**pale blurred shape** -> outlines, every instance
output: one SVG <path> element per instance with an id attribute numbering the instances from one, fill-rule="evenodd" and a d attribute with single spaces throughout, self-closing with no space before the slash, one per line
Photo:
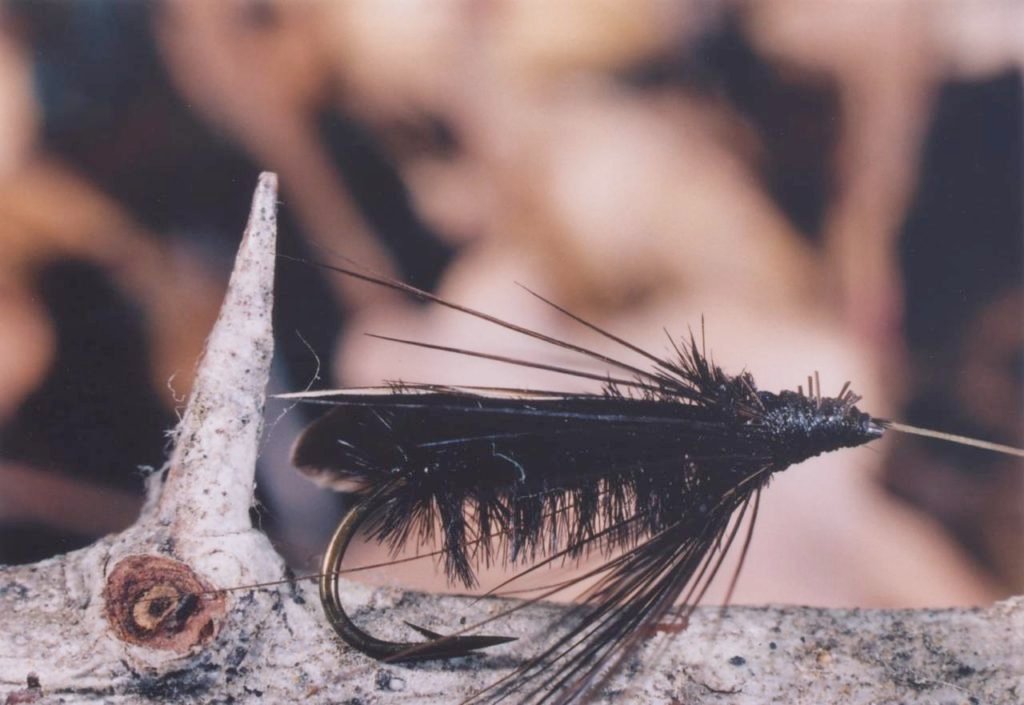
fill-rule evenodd
<path id="1" fill-rule="evenodd" d="M 0 179 L 8 177 L 24 160 L 35 145 L 39 122 L 39 108 L 33 92 L 31 69 L 23 50 L 2 28 L 4 8 L 0 8 Z"/>

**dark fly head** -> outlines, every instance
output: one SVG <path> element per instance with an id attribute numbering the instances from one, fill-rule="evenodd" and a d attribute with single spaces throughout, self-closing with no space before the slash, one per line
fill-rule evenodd
<path id="1" fill-rule="evenodd" d="M 784 391 L 777 394 L 766 392 L 757 393 L 764 408 L 758 422 L 773 445 L 774 454 L 779 465 L 784 467 L 824 453 L 842 448 L 859 446 L 882 436 L 885 429 L 882 421 L 859 410 L 855 404 L 858 397 L 845 391 L 838 397 L 822 397 L 790 391 Z"/>

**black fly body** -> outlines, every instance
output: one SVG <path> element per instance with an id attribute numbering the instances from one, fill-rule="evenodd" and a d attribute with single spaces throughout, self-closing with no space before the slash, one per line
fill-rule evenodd
<path id="1" fill-rule="evenodd" d="M 862 445 L 881 436 L 889 424 L 857 409 L 858 396 L 845 384 L 837 397 L 823 397 L 816 377 L 809 378 L 807 390 L 775 392 L 760 391 L 749 373 L 730 376 L 712 363 L 692 333 L 670 359 L 659 358 L 546 301 L 572 319 L 648 360 L 648 370 L 441 299 L 411 286 L 344 268 L 321 265 L 343 274 L 409 293 L 595 360 L 618 370 L 618 376 L 606 376 L 474 351 L 406 340 L 398 342 L 604 381 L 603 390 L 592 394 L 400 383 L 377 390 L 352 390 L 297 396 L 332 408 L 304 431 L 294 447 L 294 464 L 320 479 L 356 488 L 360 500 L 339 525 L 322 565 L 321 598 L 332 625 L 347 643 L 373 657 L 396 662 L 459 656 L 512 639 L 504 636 L 458 634 L 446 636 L 415 626 L 424 641 L 384 642 L 352 623 L 340 603 L 337 578 L 348 542 L 360 531 L 395 551 L 411 542 L 430 543 L 440 526 L 439 553 L 450 583 L 474 587 L 477 567 L 503 561 L 521 571 L 504 585 L 555 561 L 601 555 L 601 565 L 544 589 L 535 601 L 592 580 L 566 617 L 553 627 L 541 651 L 471 701 L 571 702 L 593 689 L 634 642 L 679 603 L 684 615 L 700 601 L 746 515 L 756 515 L 760 494 L 775 473 L 820 453 Z"/>

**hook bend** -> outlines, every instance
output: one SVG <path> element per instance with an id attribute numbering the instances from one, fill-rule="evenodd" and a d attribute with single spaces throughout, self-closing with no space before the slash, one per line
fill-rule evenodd
<path id="1" fill-rule="evenodd" d="M 480 649 L 517 640 L 513 637 L 479 635 L 475 636 L 445 636 L 413 624 L 405 623 L 428 639 L 420 642 L 403 642 L 382 640 L 373 636 L 356 625 L 347 614 L 341 602 L 339 592 L 339 575 L 343 558 L 348 546 L 362 524 L 380 506 L 383 489 L 362 500 L 345 515 L 332 536 L 323 559 L 319 584 L 321 601 L 327 618 L 336 633 L 352 647 L 376 659 L 393 662 L 454 658 L 467 655 Z"/>

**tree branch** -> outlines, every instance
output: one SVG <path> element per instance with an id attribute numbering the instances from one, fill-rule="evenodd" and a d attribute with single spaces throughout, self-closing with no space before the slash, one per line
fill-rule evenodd
<path id="1" fill-rule="evenodd" d="M 135 525 L 86 548 L 33 565 L 0 568 L 0 696 L 6 702 L 244 702 L 455 703 L 495 680 L 532 650 L 528 636 L 485 657 L 411 666 L 378 664 L 338 643 L 321 612 L 313 587 L 297 584 L 224 592 L 223 588 L 281 580 L 287 574 L 282 560 L 248 518 L 272 347 L 271 310 L 274 270 L 276 177 L 262 175 L 223 309 L 211 336 L 168 465 L 150 478 L 148 501 Z M 983 610 L 860 611 L 769 607 L 698 610 L 685 632 L 652 634 L 594 699 L 609 703 L 747 703 L 950 702 L 1019 703 L 1024 697 L 1024 600 L 1017 598 Z M 467 598 L 417 594 L 346 583 L 352 610 L 383 635 L 400 624 L 389 609 L 400 604 L 402 619 L 431 625 L 463 610 Z M 537 605 L 502 620 L 504 634 L 531 635 L 558 615 L 558 605 Z M 492 598 L 481 603 L 491 614 L 507 607 L 509 602 Z"/>

